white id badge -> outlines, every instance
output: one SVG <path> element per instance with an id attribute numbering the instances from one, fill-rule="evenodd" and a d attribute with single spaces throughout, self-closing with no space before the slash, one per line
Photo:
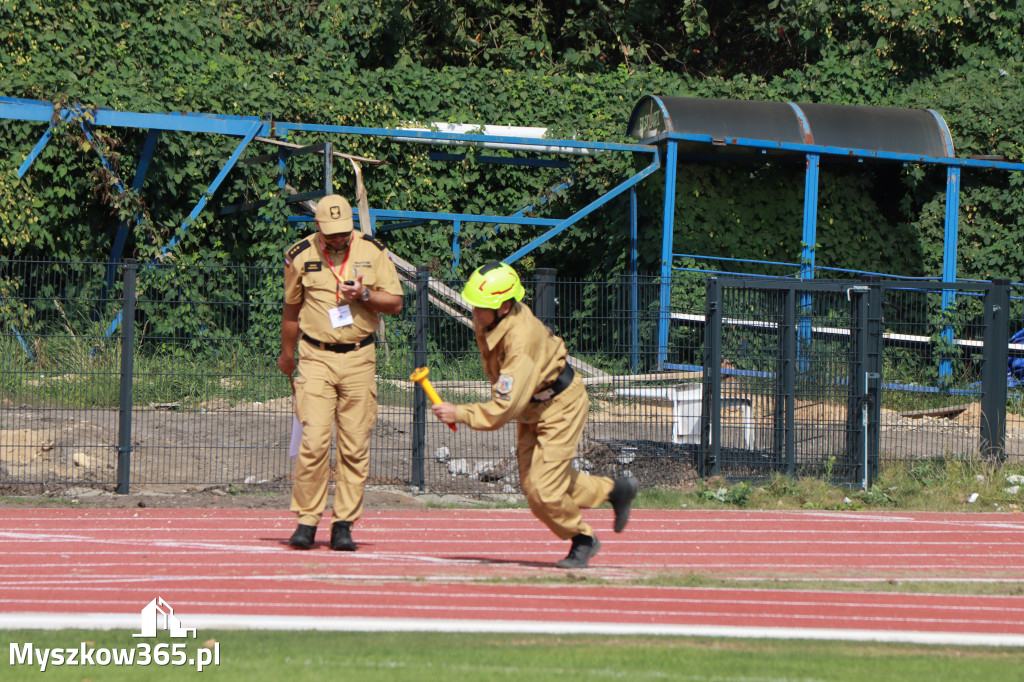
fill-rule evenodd
<path id="1" fill-rule="evenodd" d="M 354 320 L 351 313 L 350 307 L 347 305 L 343 305 L 329 310 L 329 314 L 331 322 L 333 328 L 337 328 L 347 326 L 353 324 Z"/>

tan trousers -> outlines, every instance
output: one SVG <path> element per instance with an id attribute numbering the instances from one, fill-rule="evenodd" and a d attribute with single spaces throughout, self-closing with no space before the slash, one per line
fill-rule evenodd
<path id="1" fill-rule="evenodd" d="M 331 436 L 336 426 L 337 448 L 333 520 L 353 522 L 361 516 L 365 485 L 369 468 L 369 435 L 377 416 L 377 389 L 375 381 L 375 348 L 374 343 L 347 353 L 336 353 L 322 350 L 304 341 L 300 341 L 298 374 L 295 379 L 295 396 L 297 412 L 303 425 L 302 439 L 294 470 L 291 508 L 297 515 L 299 524 L 317 525 L 325 509 L 329 477 Z"/>
<path id="2" fill-rule="evenodd" d="M 576 377 L 570 387 L 550 401 L 532 404 L 523 417 L 531 421 L 536 417 L 537 423 L 517 422 L 517 459 L 522 490 L 534 515 L 561 539 L 569 539 L 578 534 L 593 535 L 591 527 L 583 521 L 580 510 L 598 506 L 607 500 L 614 484 L 611 478 L 594 476 L 575 470 L 572 465 L 586 422 L 589 405 L 589 399 L 580 379 Z"/>

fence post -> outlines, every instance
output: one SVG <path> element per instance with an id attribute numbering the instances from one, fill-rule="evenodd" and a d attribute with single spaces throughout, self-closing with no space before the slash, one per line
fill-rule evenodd
<path id="1" fill-rule="evenodd" d="M 784 460 L 786 475 L 796 476 L 795 435 L 795 404 L 796 376 L 798 360 L 797 329 L 797 290 L 791 287 L 785 290 L 781 320 L 779 330 L 781 353 L 778 363 L 777 376 L 777 394 L 775 398 L 775 435 L 773 439 L 774 457 Z"/>
<path id="2" fill-rule="evenodd" d="M 415 383 L 413 403 L 412 465 L 411 478 L 411 485 L 422 490 L 425 484 L 425 435 L 427 396 L 419 383 Z M 427 362 L 427 337 L 429 268 L 425 266 L 417 266 L 415 275 L 416 297 L 416 309 L 414 321 L 414 367 L 425 367 Z"/>
<path id="3" fill-rule="evenodd" d="M 867 457 L 866 442 L 867 420 L 867 344 L 866 340 L 867 328 L 866 320 L 867 308 L 866 286 L 852 285 L 846 290 L 849 309 L 850 342 L 848 350 L 848 369 L 846 399 L 847 405 L 846 432 L 844 460 L 832 470 L 833 475 L 847 477 L 843 482 L 851 483 L 855 480 L 863 480 L 865 474 Z M 832 479 L 825 482 L 831 484 Z"/>
<path id="4" fill-rule="evenodd" d="M 548 327 L 554 329 L 553 321 L 555 314 L 555 292 L 554 283 L 556 270 L 551 268 L 539 268 L 535 270 L 537 281 L 535 294 L 536 308 L 535 313 L 537 318 Z"/>
<path id="5" fill-rule="evenodd" d="M 868 458 L 865 482 L 865 491 L 871 488 L 878 471 L 880 452 L 881 420 L 881 393 L 884 364 L 884 327 L 883 318 L 884 286 L 878 283 L 870 288 L 868 308 L 868 356 L 867 361 L 869 405 L 868 414 L 869 418 L 867 434 Z"/>
<path id="6" fill-rule="evenodd" d="M 697 471 L 702 478 L 710 474 L 717 475 L 721 472 L 720 455 L 721 451 L 720 408 L 721 376 L 721 345 L 723 302 L 722 288 L 717 278 L 713 277 L 706 280 L 703 373 L 703 388 L 701 418 L 701 438 L 698 452 Z"/>
<path id="7" fill-rule="evenodd" d="M 850 304 L 850 366 L 847 397 L 847 434 L 844 466 L 840 470 L 847 478 L 846 483 L 860 482 L 863 491 L 870 488 L 872 461 L 877 459 L 877 429 L 872 427 L 872 416 L 878 401 L 879 379 L 879 351 L 877 344 L 880 338 L 880 332 L 876 323 L 880 324 L 880 284 L 874 282 L 874 277 L 862 277 L 863 285 L 850 285 L 845 291 Z"/>
<path id="8" fill-rule="evenodd" d="M 134 359 L 134 325 L 136 302 L 136 280 L 139 263 L 134 259 L 123 259 L 124 283 L 121 318 L 122 340 L 121 344 L 119 402 L 119 425 L 117 479 L 116 494 L 128 494 L 130 490 L 130 463 L 132 422 L 133 388 L 132 384 Z"/>
<path id="9" fill-rule="evenodd" d="M 1009 279 L 993 279 L 991 288 L 987 289 L 984 298 L 984 313 L 985 321 L 983 354 L 980 447 L 981 456 L 989 460 L 1002 462 L 1005 457 L 1005 434 L 1009 329 Z"/>

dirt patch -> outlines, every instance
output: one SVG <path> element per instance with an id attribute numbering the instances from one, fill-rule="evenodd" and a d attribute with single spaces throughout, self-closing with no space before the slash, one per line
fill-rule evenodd
<path id="1" fill-rule="evenodd" d="M 173 403 L 149 406 L 133 411 L 130 449 L 131 495 L 116 495 L 119 459 L 119 412 L 111 409 L 72 410 L 14 405 L 7 399 L 0 401 L 0 493 L 13 499 L 2 504 L 67 505 L 125 507 L 288 508 L 293 461 L 286 456 L 292 428 L 291 398 L 232 405 L 220 399 L 189 410 Z M 477 432 L 462 426 L 454 433 L 427 414 L 422 461 L 413 460 L 414 416 L 410 408 L 382 405 L 371 438 L 371 466 L 366 505 L 393 508 L 421 508 L 425 494 L 457 494 L 472 500 L 517 496 L 520 492 L 514 454 L 515 432 L 513 425 L 494 432 Z M 575 467 L 594 475 L 638 477 L 643 487 L 692 488 L 698 479 L 693 443 L 673 443 L 671 402 L 660 400 L 614 400 L 597 394 Z M 981 406 L 975 402 L 956 414 L 908 416 L 883 408 L 881 418 L 882 456 L 899 459 L 979 452 Z M 723 409 L 722 445 L 739 458 L 740 471 L 760 472 L 777 435 L 774 425 L 774 403 L 769 397 L 753 395 L 749 410 Z M 843 451 L 847 422 L 847 406 L 839 402 L 796 402 L 797 455 L 824 458 Z M 1011 459 L 1024 452 L 1024 423 L 1019 415 L 1008 414 L 1006 447 Z"/>
<path id="2" fill-rule="evenodd" d="M 213 486 L 203 489 L 191 489 L 172 486 L 147 486 L 127 494 L 117 494 L 114 489 L 74 486 L 49 486 L 43 491 L 26 491 L 24 486 L 0 486 L 0 508 L 64 508 L 73 507 L 123 509 L 128 508 L 191 508 L 214 509 L 278 509 L 289 515 L 290 489 L 245 489 Z M 386 510 L 423 509 L 427 507 L 428 498 L 401 491 L 367 488 L 364 501 L 364 510 Z M 331 510 L 332 500 L 329 494 L 326 509 Z"/>

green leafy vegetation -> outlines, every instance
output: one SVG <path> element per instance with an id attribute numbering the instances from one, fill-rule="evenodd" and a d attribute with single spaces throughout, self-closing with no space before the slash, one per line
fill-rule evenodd
<path id="1" fill-rule="evenodd" d="M 185 666 L 106 666 L 101 669 L 104 680 L 164 680 L 169 676 L 219 680 L 275 679 L 334 680 L 342 669 L 348 679 L 383 682 L 468 680 L 607 679 L 704 681 L 793 680 L 851 681 L 869 679 L 898 679 L 904 682 L 931 682 L 938 679 L 1004 679 L 1024 661 L 1020 649 L 1003 647 L 934 646 L 792 640 L 683 638 L 677 637 L 509 634 L 296 632 L 230 630 L 201 632 L 205 647 L 219 644 L 220 665 L 206 667 L 201 675 Z M 104 630 L 84 631 L 6 630 L 3 640 L 20 644 L 31 642 L 35 648 L 80 648 L 85 641 L 94 649 L 135 647 L 130 631 Z M 43 675 L 53 680 L 80 680 L 94 672 L 83 667 L 50 666 Z M 10 671 L 22 680 L 40 676 L 38 667 L 23 665 Z M 201 645 L 190 642 L 184 650 L 191 652 Z"/>
<path id="2" fill-rule="evenodd" d="M 0 4 L 0 91 L 6 96 L 82 105 L 71 118 L 52 127 L 53 136 L 20 181 L 14 172 L 46 130 L 46 123 L 8 122 L 0 136 L 0 246 L 7 255 L 72 259 L 106 256 L 123 221 L 130 233 L 124 254 L 150 260 L 175 236 L 182 241 L 167 257 L 183 263 L 276 263 L 301 230 L 290 224 L 273 163 L 237 167 L 195 220 L 186 219 L 237 142 L 215 136 L 163 132 L 145 184 L 139 192 L 128 190 L 147 131 L 90 127 L 92 106 L 143 112 L 200 112 L 379 128 L 436 121 L 549 127 L 551 137 L 622 141 L 631 109 L 643 94 L 869 105 L 935 110 L 946 119 L 959 155 L 1022 156 L 1024 46 L 1021 9 L 993 0 L 967 3 L 717 3 L 507 4 L 490 2 L 344 3 L 316 2 L 279 9 L 236 2 L 67 3 L 5 0 Z M 457 163 L 430 160 L 427 149 L 378 137 L 345 135 L 333 140 L 338 150 L 389 162 L 363 171 L 372 205 L 398 209 L 509 213 L 529 205 L 537 217 L 565 217 L 636 170 L 628 155 L 603 155 L 566 169 L 481 164 L 474 149 Z M 918 167 L 857 168 L 822 169 L 817 265 L 915 275 L 941 272 L 946 178 Z M 803 187 L 799 168 L 690 165 L 678 178 L 676 252 L 797 263 Z M 969 170 L 962 179 L 959 274 L 968 278 L 1015 277 L 1024 267 L 1019 245 L 1024 203 L 1019 176 Z M 628 198 L 623 195 L 520 261 L 525 270 L 554 264 L 563 276 L 601 279 L 626 269 Z M 462 276 L 486 260 L 506 255 L 539 233 L 530 227 L 462 224 L 462 253 L 453 267 L 451 225 L 430 224 L 381 233 L 393 252 L 446 276 Z M 301 191 L 322 186 L 322 162 L 313 155 L 289 160 L 287 181 Z M 656 221 L 645 220 L 638 253 L 644 271 L 659 267 L 660 243 Z M 352 196 L 352 175 L 342 162 L 336 170 L 337 190 Z M 258 211 L 221 215 L 216 209 L 245 202 L 265 202 Z M 641 205 L 660 206 L 659 188 L 642 185 Z M 294 133 L 293 144 L 322 141 L 310 133 Z M 550 191 L 570 178 L 568 190 Z M 254 142 L 252 154 L 270 152 Z"/>
<path id="3" fill-rule="evenodd" d="M 694 490 L 671 490 L 663 489 L 641 490 L 636 503 L 639 508 L 673 509 L 686 508 L 716 508 L 862 510 L 1021 512 L 1024 502 L 1019 492 L 1012 492 L 1015 478 L 1024 474 L 1024 467 L 1020 463 L 998 464 L 976 457 L 948 457 L 914 460 L 885 461 L 869 490 L 830 484 L 827 477 L 794 477 L 775 472 L 763 481 L 732 481 L 716 477 L 697 481 Z"/>

